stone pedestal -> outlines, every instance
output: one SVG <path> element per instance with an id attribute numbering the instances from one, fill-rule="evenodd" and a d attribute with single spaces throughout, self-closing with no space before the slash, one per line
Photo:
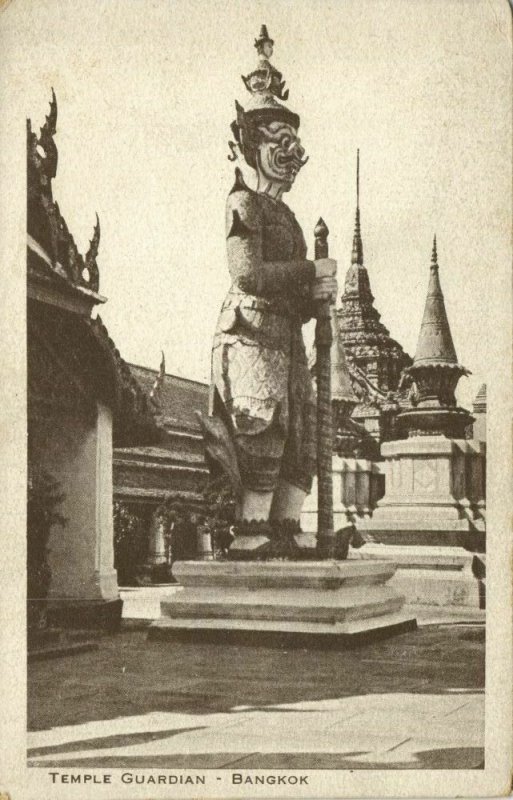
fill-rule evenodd
<path id="1" fill-rule="evenodd" d="M 402 613 L 404 598 L 388 584 L 396 569 L 390 562 L 349 561 L 292 562 L 288 561 L 253 562 L 222 561 L 206 562 L 179 562 L 174 565 L 174 575 L 185 588 L 179 594 L 161 603 L 162 617 L 149 628 L 151 638 L 182 638 L 206 641 L 234 642 L 256 645 L 338 647 L 416 628 L 416 620 Z"/>
<path id="2" fill-rule="evenodd" d="M 438 436 L 419 436 L 382 444 L 382 454 L 385 458 L 386 492 L 369 520 L 362 520 L 360 530 L 368 533 L 375 542 L 400 545 L 466 546 L 476 539 L 484 543 L 485 527 L 485 443 L 472 440 L 456 440 Z"/>
<path id="3" fill-rule="evenodd" d="M 391 559 L 399 567 L 391 584 L 406 595 L 407 603 L 448 606 L 468 606 L 484 608 L 484 584 L 472 574 L 472 550 L 483 550 L 485 546 L 485 443 L 472 440 L 458 440 L 437 436 L 418 436 L 382 444 L 382 454 L 385 458 L 386 492 L 370 519 L 361 519 L 357 527 L 369 542 L 358 553 L 359 559 Z"/>
<path id="4" fill-rule="evenodd" d="M 352 559 L 390 561 L 396 565 L 397 569 L 389 585 L 405 596 L 408 605 L 423 605 L 440 607 L 485 609 L 485 573 L 476 576 L 475 562 L 476 556 L 460 547 L 445 547 L 372 544 L 367 544 L 360 549 L 352 552 Z"/>

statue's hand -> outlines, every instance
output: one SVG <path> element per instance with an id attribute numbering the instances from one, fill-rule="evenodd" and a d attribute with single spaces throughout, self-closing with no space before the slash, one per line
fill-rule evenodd
<path id="1" fill-rule="evenodd" d="M 335 259 L 327 258 L 323 258 L 315 260 L 315 275 L 316 279 L 321 279 L 335 277 L 337 270 L 337 262 Z"/>
<path id="2" fill-rule="evenodd" d="M 338 284 L 336 278 L 332 277 L 323 277 L 315 280 L 312 286 L 312 299 L 315 301 L 324 301 L 329 300 L 330 303 L 334 303 L 336 299 L 338 288 Z"/>

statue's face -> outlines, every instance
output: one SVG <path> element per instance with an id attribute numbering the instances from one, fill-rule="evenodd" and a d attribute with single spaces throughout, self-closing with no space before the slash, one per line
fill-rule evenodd
<path id="1" fill-rule="evenodd" d="M 260 126 L 259 129 L 262 134 L 262 140 L 258 149 L 258 168 L 264 178 L 273 183 L 280 183 L 283 187 L 283 191 L 288 191 L 291 187 L 298 172 L 308 159 L 305 155 L 305 151 L 301 144 L 295 128 L 285 122 L 273 122 L 267 126 Z"/>

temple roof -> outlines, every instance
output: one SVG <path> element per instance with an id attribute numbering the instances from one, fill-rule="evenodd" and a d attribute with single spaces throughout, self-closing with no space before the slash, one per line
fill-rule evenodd
<path id="1" fill-rule="evenodd" d="M 139 444 L 148 444 L 158 442 L 162 435 L 148 397 L 133 375 L 129 366 L 124 360 L 115 344 L 109 335 L 108 331 L 100 316 L 86 321 L 98 346 L 110 368 L 111 378 L 114 389 L 113 399 L 114 421 L 114 440 L 116 446 L 123 446 Z"/>
<path id="2" fill-rule="evenodd" d="M 159 389 L 159 410 L 160 424 L 195 431 L 200 430 L 195 411 L 199 411 L 206 414 L 208 410 L 208 400 L 209 388 L 207 384 L 180 377 L 166 373 Z M 158 370 L 132 364 L 128 364 L 130 371 L 147 396 L 149 397 L 159 374 Z"/>
<path id="3" fill-rule="evenodd" d="M 439 267 L 437 261 L 436 235 L 434 238 L 428 290 L 420 332 L 414 360 L 414 365 L 437 364 L 457 364 L 458 360 L 453 342 L 448 320 L 442 291 L 439 278 Z"/>
<path id="4" fill-rule="evenodd" d="M 32 372 L 39 380 L 40 388 L 48 391 L 48 385 L 36 363 L 42 342 L 51 359 L 57 363 L 66 380 L 82 387 L 89 399 L 105 401 L 113 412 L 113 431 L 115 444 L 148 444 L 158 442 L 162 437 L 150 400 L 129 369 L 99 316 L 91 318 L 92 306 L 106 301 L 99 293 L 99 273 L 96 261 L 99 247 L 100 229 L 98 217 L 86 256 L 81 255 L 53 196 L 52 182 L 57 170 L 58 154 L 54 139 L 57 121 L 57 104 L 53 89 L 50 110 L 38 136 L 32 131 L 31 122 L 27 120 L 27 283 L 29 330 L 29 354 L 32 358 Z"/>

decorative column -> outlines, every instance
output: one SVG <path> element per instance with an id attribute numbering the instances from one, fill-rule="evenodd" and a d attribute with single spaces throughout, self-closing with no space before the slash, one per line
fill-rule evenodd
<path id="1" fill-rule="evenodd" d="M 214 560 L 214 555 L 212 547 L 212 540 L 210 528 L 206 525 L 199 525 L 197 529 L 197 546 L 198 560 L 203 561 L 210 561 Z"/>
<path id="2" fill-rule="evenodd" d="M 166 527 L 168 524 L 163 506 L 160 505 L 156 507 L 151 516 L 148 533 L 148 553 L 144 571 L 152 579 L 160 582 L 164 576 L 168 559 L 166 536 Z"/>

